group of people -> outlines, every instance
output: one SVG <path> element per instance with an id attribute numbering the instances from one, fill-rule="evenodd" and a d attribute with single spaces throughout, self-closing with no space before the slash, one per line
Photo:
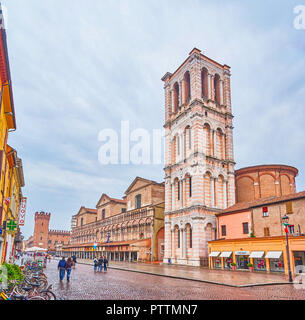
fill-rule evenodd
<path id="1" fill-rule="evenodd" d="M 94 272 L 101 272 L 103 269 L 105 273 L 107 271 L 107 267 L 109 263 L 107 258 L 105 257 L 107 256 L 101 256 L 98 260 L 97 257 L 95 257 L 93 263 L 94 261 Z"/>
<path id="2" fill-rule="evenodd" d="M 64 256 L 58 263 L 59 277 L 61 282 L 62 282 L 65 276 L 65 273 L 67 273 L 67 281 L 69 282 L 70 280 L 72 267 L 76 268 L 75 267 L 76 261 L 76 257 L 74 256 L 71 257 L 73 258 L 69 257 L 66 261 Z"/>
<path id="3" fill-rule="evenodd" d="M 66 261 L 65 257 L 64 257 L 59 261 L 58 266 L 60 282 L 62 282 L 65 276 L 66 273 L 67 275 L 67 281 L 69 282 L 70 280 L 72 267 L 76 268 L 75 267 L 76 261 L 76 256 L 71 256 L 73 257 L 69 257 Z M 94 259 L 94 271 L 97 272 L 102 272 L 102 270 L 107 273 L 107 268 L 109 263 L 107 258 L 105 257 L 107 256 L 101 256 L 98 260 L 96 256 Z"/>

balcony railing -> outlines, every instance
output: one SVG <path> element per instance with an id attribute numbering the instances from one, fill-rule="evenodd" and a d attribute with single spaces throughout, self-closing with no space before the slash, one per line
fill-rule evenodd
<path id="1" fill-rule="evenodd" d="M 132 220 L 144 218 L 148 217 L 148 213 L 154 209 L 150 208 L 141 208 L 139 209 L 134 209 L 121 214 L 117 216 L 107 218 L 103 220 L 96 221 L 82 226 L 79 226 L 73 229 L 74 233 L 80 230 L 84 231 L 88 230 L 92 230 L 92 228 L 104 227 L 110 225 L 121 223 Z"/>

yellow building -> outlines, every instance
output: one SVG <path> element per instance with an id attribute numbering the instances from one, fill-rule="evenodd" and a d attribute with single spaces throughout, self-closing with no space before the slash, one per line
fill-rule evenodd
<path id="1" fill-rule="evenodd" d="M 9 259 L 13 250 L 14 238 L 15 231 L 14 222 L 18 222 L 18 212 L 20 201 L 22 196 L 21 189 L 24 185 L 24 181 L 22 169 L 22 162 L 17 156 L 17 152 L 7 144 L 9 133 L 16 130 L 16 122 L 13 97 L 8 54 L 6 36 L 6 32 L 1 23 L 0 32 L 0 253 L 1 263 L 5 260 Z"/>
<path id="2" fill-rule="evenodd" d="M 6 148 L 7 160 L 7 182 L 4 191 L 4 204 L 2 214 L 5 227 L 4 238 L 3 252 L 2 253 L 1 262 L 5 261 L 9 261 L 9 257 L 13 255 L 14 244 L 15 240 L 15 236 L 18 230 L 19 211 L 19 207 L 21 202 L 22 195 L 22 191 L 21 189 L 24 185 L 24 179 L 21 159 L 17 157 L 17 152 L 7 144 Z"/>
<path id="3" fill-rule="evenodd" d="M 247 238 L 220 240 L 210 241 L 208 246 L 209 254 L 209 267 L 212 269 L 217 269 L 232 270 L 231 262 L 232 263 L 236 264 L 236 270 L 250 270 L 249 264 L 253 265 L 253 270 L 259 272 L 276 272 L 288 274 L 288 259 L 286 241 L 286 236 L 275 236 L 273 237 Z M 299 266 L 305 265 L 305 236 L 289 236 L 288 238 L 290 263 L 292 274 L 299 271 L 295 269 Z"/>

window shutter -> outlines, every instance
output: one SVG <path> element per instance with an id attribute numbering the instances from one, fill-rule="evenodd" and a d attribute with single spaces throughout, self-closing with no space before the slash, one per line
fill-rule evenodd
<path id="1" fill-rule="evenodd" d="M 286 213 L 288 214 L 292 214 L 293 212 L 292 205 L 292 201 L 290 201 L 286 203 Z"/>

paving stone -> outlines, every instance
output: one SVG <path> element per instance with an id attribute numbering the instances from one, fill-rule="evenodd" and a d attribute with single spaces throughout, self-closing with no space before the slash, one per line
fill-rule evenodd
<path id="1" fill-rule="evenodd" d="M 305 299 L 305 290 L 296 290 L 293 285 L 272 285 L 256 287 L 236 288 L 193 281 L 170 278 L 159 276 L 114 269 L 110 269 L 105 273 L 94 272 L 93 267 L 89 265 L 81 264 L 77 264 L 76 268 L 72 270 L 70 283 L 66 279 L 60 284 L 57 267 L 58 261 L 53 260 L 48 264 L 45 270 L 49 283 L 53 285 L 53 289 L 57 296 L 71 300 L 163 300 L 212 300 L 216 299 L 221 300 L 230 300 L 234 299 L 245 300 L 269 299 L 276 300 L 287 300 Z"/>

